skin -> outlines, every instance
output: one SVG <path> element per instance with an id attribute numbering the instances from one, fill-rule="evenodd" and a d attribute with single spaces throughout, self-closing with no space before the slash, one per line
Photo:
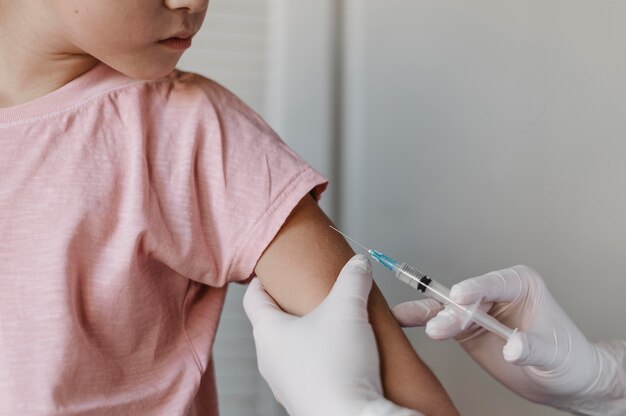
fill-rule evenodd
<path id="1" fill-rule="evenodd" d="M 0 0 L 0 108 L 27 102 L 56 90 L 94 67 L 100 61 L 132 78 L 155 79 L 163 77 L 174 69 L 183 52 L 157 43 L 184 31 L 195 33 L 200 29 L 206 14 L 209 0 Z M 256 271 L 266 289 L 286 311 L 302 315 L 316 307 L 326 296 L 340 270 L 353 253 L 344 239 L 327 227 L 330 222 L 312 199 L 308 196 L 298 205 L 257 264 Z M 369 302 L 370 319 L 374 328 L 381 357 L 383 385 L 387 397 L 402 405 L 423 411 L 429 415 L 457 415 L 454 407 L 439 382 L 417 356 L 393 317 L 378 288 L 374 287 Z"/>

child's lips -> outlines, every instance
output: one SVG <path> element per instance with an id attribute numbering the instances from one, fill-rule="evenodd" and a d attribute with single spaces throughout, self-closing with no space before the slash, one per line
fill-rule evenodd
<path id="1" fill-rule="evenodd" d="M 192 42 L 192 35 L 188 35 L 184 38 L 177 37 L 173 37 L 159 41 L 159 43 L 174 49 L 181 50 L 187 49 L 191 46 Z"/>

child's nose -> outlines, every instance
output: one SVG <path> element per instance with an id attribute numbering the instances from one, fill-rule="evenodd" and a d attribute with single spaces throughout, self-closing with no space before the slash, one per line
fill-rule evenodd
<path id="1" fill-rule="evenodd" d="M 208 6 L 209 0 L 165 0 L 165 4 L 167 8 L 174 9 L 188 9 L 189 13 L 197 13 L 205 10 Z"/>

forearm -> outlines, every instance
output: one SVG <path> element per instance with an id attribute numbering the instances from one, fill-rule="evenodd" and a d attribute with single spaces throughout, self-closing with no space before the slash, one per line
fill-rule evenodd
<path id="1" fill-rule="evenodd" d="M 376 336 L 381 362 L 381 373 L 385 397 L 402 406 L 418 410 L 428 415 L 457 415 L 455 408 L 440 382 L 418 356 L 396 321 L 379 289 L 374 285 L 370 296 L 368 308 L 370 315 L 370 320 Z"/>
<path id="2" fill-rule="evenodd" d="M 285 311 L 301 316 L 314 309 L 327 295 L 342 267 L 353 256 L 353 251 L 346 242 L 328 227 L 331 223 L 312 200 L 305 198 L 295 210 L 257 264 L 256 272 L 267 291 Z M 430 416 L 458 414 L 442 386 L 416 354 L 392 315 L 378 288 L 374 287 L 369 299 L 369 316 L 376 336 L 380 354 L 383 385 L 385 396 L 400 405 L 421 411 Z"/>

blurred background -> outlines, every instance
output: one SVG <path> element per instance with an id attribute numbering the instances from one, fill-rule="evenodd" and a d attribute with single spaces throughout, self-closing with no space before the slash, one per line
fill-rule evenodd
<path id="1" fill-rule="evenodd" d="M 340 228 L 360 241 L 411 263 L 446 284 L 516 264 L 529 264 L 541 273 L 556 299 L 591 340 L 624 338 L 626 234 L 626 1 L 532 0 L 456 0 L 211 0 L 206 22 L 178 68 L 198 72 L 227 86 L 263 115 L 287 143 L 332 181 L 321 205 Z M 215 347 L 221 415 L 274 416 L 285 415 L 257 371 L 251 330 L 240 303 L 245 287 L 231 284 Z M 463 415 L 497 414 L 554 416 L 562 413 L 523 401 L 484 374 L 453 341 L 437 342 L 426 337 L 421 328 L 405 331 L 423 360 L 435 371 Z M 375 279 L 391 305 L 418 297 L 375 265 Z"/>

